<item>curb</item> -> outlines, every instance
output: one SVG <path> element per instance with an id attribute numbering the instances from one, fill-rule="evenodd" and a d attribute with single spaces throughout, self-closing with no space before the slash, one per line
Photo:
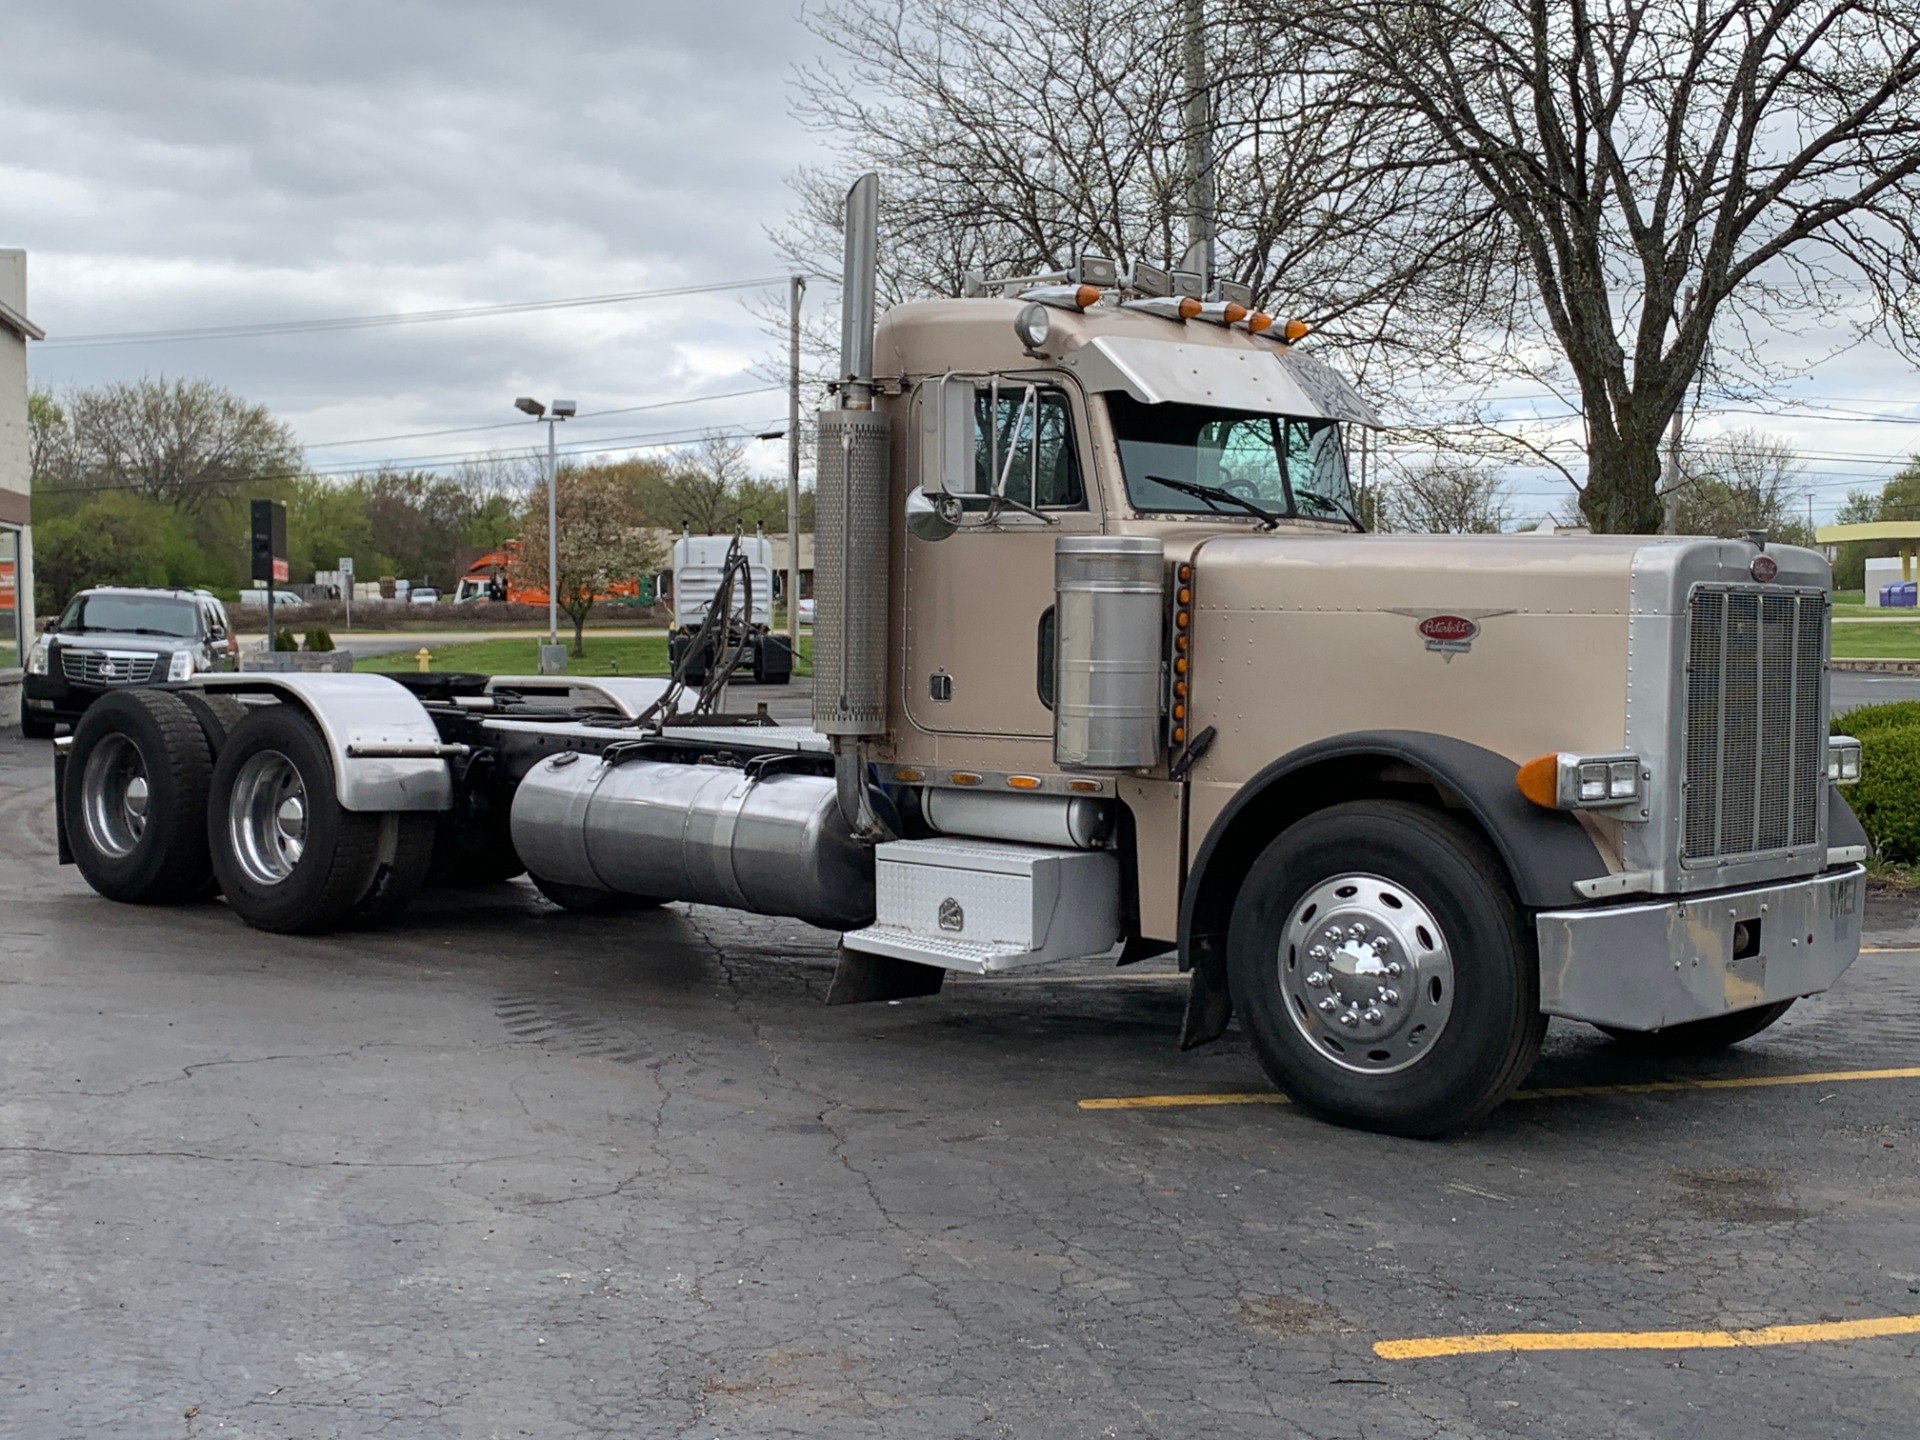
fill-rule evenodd
<path id="1" fill-rule="evenodd" d="M 1833 659 L 1829 661 L 1831 671 L 1840 672 L 1920 676 L 1920 659 Z"/>

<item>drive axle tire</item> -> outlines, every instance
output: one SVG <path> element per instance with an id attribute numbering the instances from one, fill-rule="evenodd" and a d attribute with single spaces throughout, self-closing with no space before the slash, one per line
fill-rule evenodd
<path id="1" fill-rule="evenodd" d="M 384 815 L 343 811 L 338 802 L 332 757 L 313 723 L 295 705 L 277 704 L 256 708 L 232 728 L 214 768 L 205 828 L 214 870 L 230 907 L 251 927 L 279 933 L 316 933 L 340 925 L 366 900 L 375 903 Z"/>
<path id="2" fill-rule="evenodd" d="M 210 761 L 207 743 L 191 712 L 176 696 L 158 690 L 130 689 L 110 692 L 91 705 L 77 725 L 64 771 L 62 820 L 77 868 L 92 888 L 107 898 L 128 903 L 181 903 L 201 896 L 211 875 L 205 822 Z"/>
<path id="3" fill-rule="evenodd" d="M 1668 1026 L 1656 1031 L 1633 1031 L 1602 1025 L 1595 1026 L 1625 1049 L 1637 1054 L 1654 1057 L 1673 1058 L 1713 1053 L 1751 1037 L 1770 1027 L 1794 1004 L 1792 999 L 1707 1019 Z"/>
<path id="4" fill-rule="evenodd" d="M 426 884 L 434 858 L 438 818 L 435 812 L 388 812 L 375 817 L 380 823 L 374 875 L 365 894 L 355 904 L 341 923 L 347 928 L 368 930 L 378 928 L 401 914 Z"/>
<path id="5" fill-rule="evenodd" d="M 1270 1078 L 1295 1101 L 1336 1123 L 1398 1135 L 1429 1136 L 1457 1129 L 1487 1114 L 1516 1087 L 1536 1060 L 1548 1019 L 1538 1008 L 1538 963 L 1532 935 L 1499 862 L 1476 830 L 1442 812 L 1401 801 L 1345 803 L 1308 817 L 1277 837 L 1254 863 L 1235 902 L 1227 945 L 1233 1003 Z"/>

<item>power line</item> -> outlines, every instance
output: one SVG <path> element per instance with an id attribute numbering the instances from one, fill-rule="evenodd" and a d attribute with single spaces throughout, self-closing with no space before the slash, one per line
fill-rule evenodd
<path id="1" fill-rule="evenodd" d="M 90 333 L 36 342 L 41 347 L 72 348 L 132 344 L 170 343 L 354 330 L 599 306 L 785 284 L 785 275 L 614 294 L 425 311 L 395 311 L 365 315 L 163 330 Z"/>
<path id="2" fill-rule="evenodd" d="M 524 428 L 528 421 L 520 420 L 481 425 L 306 444 L 301 448 L 308 450 L 377 443 L 506 429 Z M 583 413 L 575 417 L 576 421 L 762 394 L 787 388 L 780 385 L 768 385 L 755 388 Z"/>

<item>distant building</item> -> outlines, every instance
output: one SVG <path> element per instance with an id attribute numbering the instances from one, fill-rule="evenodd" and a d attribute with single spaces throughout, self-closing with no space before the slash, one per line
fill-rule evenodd
<path id="1" fill-rule="evenodd" d="M 35 630 L 32 604 L 30 515 L 31 453 L 28 419 L 27 341 L 44 339 L 43 333 L 26 318 L 26 251 L 0 248 L 0 725 L 10 726 L 19 722 L 23 653 Z"/>

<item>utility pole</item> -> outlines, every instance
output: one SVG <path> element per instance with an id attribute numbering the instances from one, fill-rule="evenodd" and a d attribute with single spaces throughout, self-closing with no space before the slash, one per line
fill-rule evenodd
<path id="1" fill-rule="evenodd" d="M 790 362 L 789 385 L 787 519 L 788 558 L 786 581 L 790 655 L 796 663 L 799 654 L 800 546 L 799 519 L 800 432 L 800 348 L 801 306 L 805 288 L 805 276 L 793 275 L 790 281 Z"/>
<path id="2" fill-rule="evenodd" d="M 1204 0 L 1184 0 L 1183 33 L 1183 83 L 1187 91 L 1184 112 L 1189 258 L 1197 251 L 1204 289 L 1211 296 L 1214 279 L 1214 215 L 1215 205 L 1212 142 L 1211 94 L 1206 61 Z"/>
<path id="3" fill-rule="evenodd" d="M 556 428 L 553 417 L 546 420 L 548 432 L 548 447 L 546 485 L 548 554 L 549 633 L 546 641 L 549 647 L 557 646 L 557 463 Z"/>

